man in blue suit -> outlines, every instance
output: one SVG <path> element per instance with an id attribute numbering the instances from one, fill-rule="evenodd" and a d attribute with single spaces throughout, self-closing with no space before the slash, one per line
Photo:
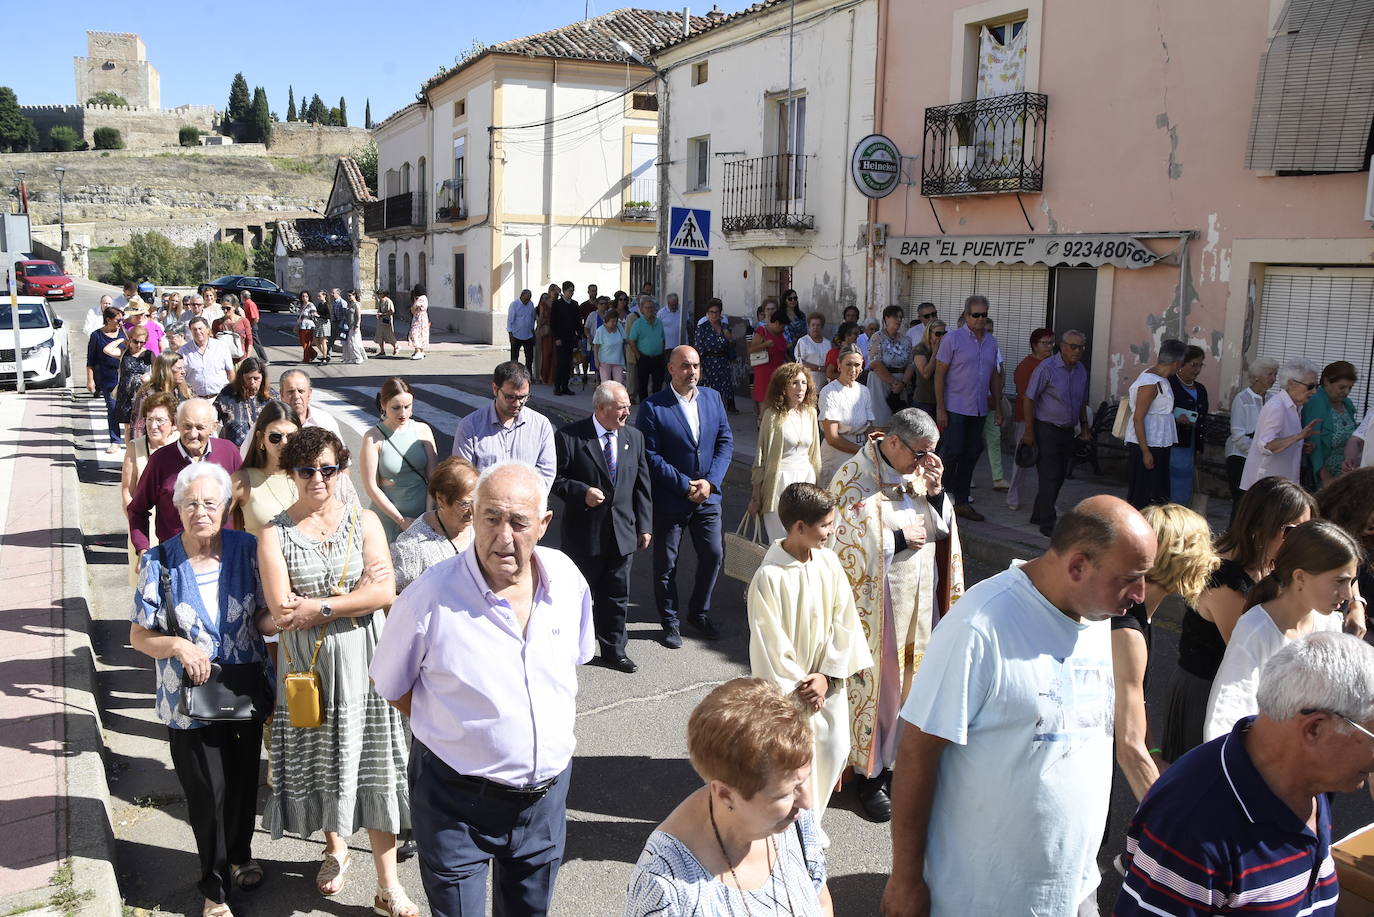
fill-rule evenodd
<path id="1" fill-rule="evenodd" d="M 719 631 L 709 617 L 710 601 L 722 564 L 721 487 L 732 457 L 732 434 L 720 396 L 712 388 L 698 388 L 700 357 L 694 348 L 681 345 L 673 350 L 667 367 L 671 384 L 642 402 L 635 425 L 643 432 L 652 483 L 655 596 L 662 620 L 664 645 L 676 649 L 682 645 L 677 600 L 676 576 L 679 546 L 684 529 L 689 532 L 698 558 L 695 582 L 688 607 L 687 624 L 704 639 L 718 639 Z"/>

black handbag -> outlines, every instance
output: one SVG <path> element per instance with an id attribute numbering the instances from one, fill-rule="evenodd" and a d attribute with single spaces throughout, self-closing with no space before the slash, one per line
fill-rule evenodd
<path id="1" fill-rule="evenodd" d="M 208 722 L 246 722 L 263 720 L 272 709 L 273 697 L 262 662 L 232 664 L 212 662 L 210 675 L 203 684 L 195 685 L 184 677 L 177 710 L 186 717 Z M 172 636 L 186 638 L 179 625 L 171 592 L 169 569 L 164 564 L 160 573 L 160 584 L 164 606 L 167 612 L 168 626 Z"/>

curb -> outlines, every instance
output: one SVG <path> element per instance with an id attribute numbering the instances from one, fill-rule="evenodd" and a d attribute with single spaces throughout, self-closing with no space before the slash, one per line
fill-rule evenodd
<path id="1" fill-rule="evenodd" d="M 67 843 L 75 890 L 92 894 L 78 909 L 80 914 L 121 917 L 122 899 L 114 867 L 116 854 L 109 790 L 104 759 L 103 725 L 97 700 L 95 656 L 90 639 L 90 607 L 83 546 L 76 450 L 81 431 L 72 427 L 70 443 L 72 462 L 63 470 L 63 597 L 64 653 L 63 669 L 65 704 L 64 727 L 66 758 Z"/>

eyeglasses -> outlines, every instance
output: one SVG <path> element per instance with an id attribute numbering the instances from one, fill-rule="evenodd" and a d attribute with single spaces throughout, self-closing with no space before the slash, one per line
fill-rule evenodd
<path id="1" fill-rule="evenodd" d="M 317 473 L 321 476 L 323 480 L 328 481 L 341 471 L 343 466 L 339 465 L 330 465 L 326 466 L 304 466 L 291 469 L 295 475 L 302 480 L 312 480 Z"/>
<path id="2" fill-rule="evenodd" d="M 937 313 L 935 312 L 931 312 L 927 313 L 921 313 L 917 316 L 922 320 L 928 320 L 936 317 Z"/>
<path id="3" fill-rule="evenodd" d="M 169 418 L 161 417 L 156 418 L 152 417 L 146 417 L 144 421 L 145 426 L 164 427 L 168 427 L 172 426 L 172 422 Z"/>
<path id="4" fill-rule="evenodd" d="M 1076 344 L 1066 342 L 1065 346 L 1074 351 L 1081 351 L 1085 349 L 1086 345 L 1082 343 Z"/>
<path id="5" fill-rule="evenodd" d="M 145 335 L 145 337 L 136 337 L 130 338 L 130 341 L 134 343 L 146 343 L 148 339 Z"/>
<path id="6" fill-rule="evenodd" d="M 1369 738 L 1374 739 L 1374 733 L 1362 726 L 1346 715 L 1333 711 L 1316 708 L 1307 708 L 1300 710 L 1300 715 L 1310 715 L 1316 713 L 1321 713 L 1340 718 L 1360 732 Z"/>
<path id="7" fill-rule="evenodd" d="M 784 299 L 789 302 L 798 301 L 798 296 L 789 296 Z"/>
<path id="8" fill-rule="evenodd" d="M 1315 391 L 1319 383 L 1315 382 L 1310 383 L 1306 383 L 1296 380 L 1290 380 L 1290 384 L 1293 384 L 1301 386 L 1309 392 Z"/>
<path id="9" fill-rule="evenodd" d="M 183 507 L 194 512 L 204 509 L 207 513 L 213 514 L 219 510 L 222 504 L 220 501 L 209 500 L 205 501 L 199 501 L 193 500 L 182 504 Z"/>
<path id="10" fill-rule="evenodd" d="M 512 394 L 502 390 L 498 390 L 498 393 L 504 401 L 513 404 L 522 404 L 528 401 L 530 397 L 530 391 L 519 394 Z"/>
<path id="11" fill-rule="evenodd" d="M 898 442 L 909 452 L 910 452 L 915 460 L 919 462 L 925 459 L 931 453 L 928 451 L 920 451 L 916 450 L 908 443 L 903 439 L 897 437 Z"/>
<path id="12" fill-rule="evenodd" d="M 969 318 L 986 318 L 990 314 L 986 311 L 981 312 L 969 312 L 968 315 Z"/>
<path id="13" fill-rule="evenodd" d="M 268 442 L 274 445 L 280 444 L 284 441 L 289 441 L 292 435 L 291 433 L 277 432 L 272 432 L 265 435 Z"/>

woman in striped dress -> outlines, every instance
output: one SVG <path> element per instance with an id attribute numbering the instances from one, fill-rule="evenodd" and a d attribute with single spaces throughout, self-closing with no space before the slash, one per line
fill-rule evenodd
<path id="1" fill-rule="evenodd" d="M 302 836 L 324 831 L 325 856 L 315 880 L 326 897 L 340 892 L 351 860 L 345 839 L 362 827 L 368 830 L 378 882 L 373 907 L 394 917 L 419 913 L 399 883 L 396 864 L 396 834 L 410 825 L 405 731 L 401 714 L 372 690 L 368 672 L 385 618 L 380 612 L 394 600 L 394 584 L 385 536 L 376 515 L 354 503 L 343 505 L 334 493 L 348 466 L 348 452 L 333 432 L 310 426 L 296 434 L 280 453 L 280 462 L 296 479 L 299 499 L 260 533 L 259 560 L 264 593 L 272 615 L 271 629 L 281 632 L 278 696 L 271 742 L 272 789 L 262 822 L 276 839 L 288 832 Z M 286 698 L 285 673 L 318 671 L 323 721 L 318 727 L 294 727 Z"/>

